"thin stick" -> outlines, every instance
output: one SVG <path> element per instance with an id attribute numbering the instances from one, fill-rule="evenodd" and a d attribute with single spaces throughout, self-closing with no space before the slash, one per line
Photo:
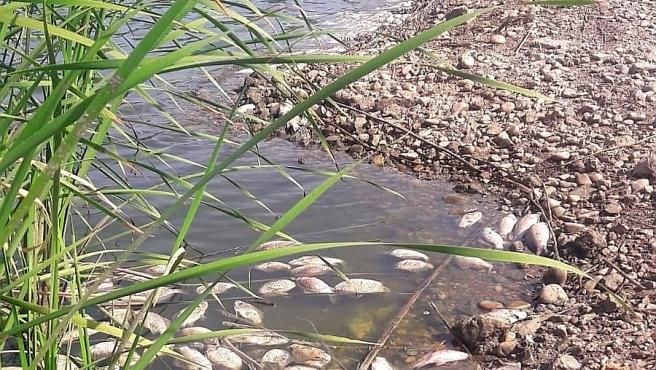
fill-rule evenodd
<path id="1" fill-rule="evenodd" d="M 400 310 L 387 328 L 377 342 L 377 344 L 368 354 L 358 367 L 358 370 L 367 370 L 375 358 L 385 345 L 392 333 L 398 326 L 413 306 L 424 291 L 445 268 L 453 258 L 453 256 L 448 256 L 439 266 L 434 269 L 430 276 L 425 279 L 416 291 Z"/>
<path id="2" fill-rule="evenodd" d="M 514 54 L 516 55 L 518 54 L 520 50 L 523 46 L 532 32 L 534 27 L 535 23 L 531 23 L 531 24 L 529 27 L 529 28 L 516 48 L 515 47 Z"/>

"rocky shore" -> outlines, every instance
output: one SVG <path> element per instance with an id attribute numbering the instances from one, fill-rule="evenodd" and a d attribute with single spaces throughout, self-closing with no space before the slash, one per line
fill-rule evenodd
<path id="1" fill-rule="evenodd" d="M 394 166 L 424 179 L 447 178 L 458 192 L 486 194 L 498 200 L 500 209 L 520 215 L 530 212 L 539 213 L 555 234 L 545 253 L 573 264 L 597 278 L 594 282 L 545 272 L 545 287 L 537 293 L 531 314 L 538 318 L 514 338 L 499 338 L 509 331 L 493 332 L 494 341 L 515 343 L 505 346 L 469 343 L 486 368 L 563 369 L 656 369 L 656 191 L 656 28 L 656 0 L 627 1 L 610 0 L 602 4 L 577 8 L 555 8 L 509 5 L 429 43 L 425 48 L 356 82 L 314 110 L 310 116 L 334 150 L 343 150 L 381 166 Z M 248 76 L 242 110 L 268 121 L 288 111 L 296 97 L 302 99 L 349 69 L 344 65 L 303 65 L 303 78 L 291 78 L 291 93 L 273 84 L 267 76 Z M 402 24 L 382 26 L 377 33 L 360 35 L 350 45 L 349 53 L 369 54 L 386 49 L 395 42 L 391 37 L 404 38 L 444 20 L 476 8 L 498 4 L 487 1 L 441 1 L 417 0 L 405 11 Z M 454 66 L 460 70 L 535 90 L 551 99 L 530 98 L 447 75 L 434 66 Z M 296 118 L 280 134 L 307 146 L 320 142 L 308 118 Z M 600 281 L 630 304 L 636 315 L 628 314 L 595 285 Z M 249 122 L 251 129 L 257 131 L 262 123 Z"/>

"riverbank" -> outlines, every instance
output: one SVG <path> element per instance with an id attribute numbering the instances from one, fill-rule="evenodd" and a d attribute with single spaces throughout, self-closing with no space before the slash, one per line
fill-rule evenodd
<path id="1" fill-rule="evenodd" d="M 636 310 L 636 317 L 626 313 L 592 282 L 570 278 L 563 285 L 568 297 L 559 305 L 534 302 L 530 315 L 545 318 L 534 332 L 520 339 L 518 345 L 507 353 L 483 353 L 480 359 L 488 369 L 508 363 L 521 363 L 523 368 L 598 369 L 638 369 L 656 366 L 656 302 L 656 238 L 654 234 L 655 205 L 656 137 L 654 133 L 656 106 L 656 26 L 650 21 L 656 18 L 654 2 L 645 0 L 630 2 L 609 1 L 602 5 L 578 8 L 515 7 L 476 20 L 427 45 L 425 54 L 415 53 L 351 85 L 334 97 L 337 106 L 327 103 L 316 108 L 317 123 L 331 147 L 382 166 L 391 165 L 425 179 L 445 178 L 453 182 L 455 191 L 487 194 L 499 200 L 499 208 L 519 215 L 538 211 L 556 233 L 547 250 L 550 256 L 563 259 L 590 273 L 626 300 Z M 473 1 L 416 1 L 404 16 L 403 26 L 385 25 L 376 33 L 361 35 L 349 44 L 351 53 L 371 53 L 391 46 L 390 36 L 407 37 L 440 21 L 475 8 Z M 267 120 L 282 114 L 290 103 L 265 77 L 252 76 L 247 79 L 246 102 L 254 115 Z M 434 68 L 434 64 L 450 64 L 462 70 L 533 89 L 554 100 L 534 99 L 449 76 Z M 303 66 L 304 78 L 289 81 L 301 99 L 312 90 L 309 83 L 323 86 L 346 71 L 349 66 Z M 281 135 L 307 146 L 319 142 L 306 118 L 290 122 Z"/>

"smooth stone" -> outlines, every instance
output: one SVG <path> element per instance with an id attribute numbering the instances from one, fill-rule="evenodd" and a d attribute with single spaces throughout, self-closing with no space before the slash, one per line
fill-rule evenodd
<path id="1" fill-rule="evenodd" d="M 462 69 L 469 69 L 473 67 L 476 63 L 476 61 L 472 55 L 468 52 L 466 52 L 466 53 L 460 56 L 459 59 L 458 67 Z"/>
<path id="2" fill-rule="evenodd" d="M 650 184 L 650 183 L 649 179 L 639 179 L 634 181 L 631 185 L 632 191 L 636 193 L 643 193 L 641 192 L 649 193 L 653 192 L 653 188 Z"/>
<path id="3" fill-rule="evenodd" d="M 552 161 L 565 161 L 570 159 L 571 155 L 571 153 L 567 151 L 558 151 L 560 152 L 555 152 L 550 155 L 549 159 Z"/>
<path id="4" fill-rule="evenodd" d="M 564 354 L 559 356 L 556 360 L 553 365 L 553 370 L 576 370 L 581 368 L 581 364 L 572 355 Z"/>
<path id="5" fill-rule="evenodd" d="M 544 286 L 540 293 L 539 298 L 539 302 L 546 304 L 563 305 L 567 303 L 569 299 L 568 295 L 565 291 L 560 285 L 556 284 L 550 284 L 545 286 Z"/>
<path id="6" fill-rule="evenodd" d="M 573 234 L 578 233 L 584 230 L 585 229 L 585 225 L 579 223 L 571 222 L 565 222 L 564 225 L 564 230 L 566 234 Z"/>
<path id="7" fill-rule="evenodd" d="M 490 310 L 500 309 L 505 308 L 503 304 L 499 302 L 491 300 L 483 300 L 478 303 L 479 307 L 483 309 Z"/>
<path id="8" fill-rule="evenodd" d="M 591 185 L 592 183 L 592 181 L 588 175 L 584 173 L 576 173 L 575 176 L 576 183 L 579 185 Z"/>
<path id="9" fill-rule="evenodd" d="M 490 42 L 494 44 L 505 44 L 506 42 L 506 37 L 502 35 L 498 34 L 495 34 L 490 37 Z"/>

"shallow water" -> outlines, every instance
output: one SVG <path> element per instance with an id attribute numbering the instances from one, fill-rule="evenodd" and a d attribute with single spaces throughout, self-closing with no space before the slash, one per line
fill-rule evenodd
<path id="1" fill-rule="evenodd" d="M 355 168 L 353 175 L 399 192 L 402 196 L 356 179 L 349 179 L 339 182 L 283 231 L 302 242 L 337 241 L 390 241 L 476 246 L 480 227 L 496 224 L 500 216 L 485 199 L 473 196 L 466 198 L 465 204 L 448 204 L 442 198 L 451 192 L 447 183 L 423 182 L 395 170 L 362 164 Z M 364 277 L 383 281 L 392 292 L 358 298 L 303 295 L 297 288 L 287 296 L 270 299 L 272 305 L 258 306 L 264 313 L 264 326 L 271 329 L 295 330 L 342 336 L 375 342 L 398 311 L 428 274 L 402 273 L 394 270 L 395 259 L 385 255 L 382 247 L 327 250 L 322 256 L 338 257 L 348 261 L 341 271 L 350 277 Z M 481 313 L 476 303 L 483 299 L 495 300 L 507 304 L 515 300 L 530 300 L 521 291 L 522 271 L 513 266 L 496 264 L 492 273 L 464 271 L 450 265 L 437 277 L 394 333 L 382 354 L 400 369 L 409 368 L 416 358 L 440 343 L 453 349 L 452 339 L 443 320 L 450 322 L 461 315 Z M 229 207 L 250 218 L 269 225 L 326 178 L 311 171 L 319 169 L 335 170 L 327 154 L 318 149 L 303 149 L 281 140 L 275 139 L 259 145 L 260 154 L 275 164 L 284 165 L 296 184 L 272 169 L 263 168 L 231 172 L 210 182 L 206 190 Z M 210 260 L 234 254 L 234 248 L 252 243 L 260 235 L 240 221 L 225 215 L 211 207 L 201 206 L 187 238 L 187 259 Z M 212 150 L 211 142 L 139 125 L 144 145 L 202 164 L 207 163 Z M 327 5 L 322 1 L 306 1 L 304 5 L 313 19 L 325 23 L 328 18 L 338 25 L 340 19 L 354 19 L 360 14 L 378 9 L 380 2 L 336 1 Z M 205 318 L 196 324 L 215 330 L 223 328 L 224 315 L 220 311 L 222 303 L 231 313 L 234 300 L 246 296 L 243 292 L 234 290 L 221 296 L 221 304 L 212 300 Z M 336 359 L 330 368 L 338 368 L 337 361 L 350 370 L 366 355 L 367 347 L 348 348 L 326 345 Z M 283 273 L 268 274 L 240 269 L 230 272 L 230 277 L 256 292 L 264 281 L 289 276 Z M 169 231 L 161 230 L 140 247 L 140 251 L 168 254 L 175 238 Z M 176 115 L 182 125 L 218 134 L 207 113 L 196 111 Z M 195 297 L 195 286 L 184 285 L 185 294 L 179 295 L 173 303 L 157 306 L 155 311 L 171 318 Z M 165 125 L 156 110 L 136 102 L 123 110 L 127 116 Z M 172 175 L 180 177 L 203 171 L 194 165 L 169 161 L 170 167 L 150 158 L 152 164 Z M 459 229 L 456 224 L 463 210 L 474 208 L 484 211 L 483 221 L 468 230 Z M 176 75 L 172 80 L 178 88 L 194 90 L 208 88 L 197 79 Z M 157 180 L 128 170 L 129 181 L 135 185 L 152 184 Z M 170 204 L 172 199 L 164 197 L 148 197 L 160 209 Z M 240 159 L 236 165 L 253 166 L 259 162 L 253 154 Z M 182 223 L 187 209 L 181 209 L 170 221 L 177 229 Z M 476 363 L 464 361 L 447 367 L 451 369 L 471 369 Z M 168 369 L 171 362 L 156 360 L 151 369 Z M 338 153 L 338 161 L 341 169 L 352 161 L 348 156 Z M 290 7 L 293 2 L 267 1 L 266 5 Z M 437 266 L 446 257 L 431 253 L 431 262 Z M 338 276 L 327 276 L 324 280 L 333 286 L 341 281 Z M 245 346 L 241 349 L 257 358 L 257 348 Z M 112 241 L 118 248 L 126 248 L 129 240 Z M 132 218 L 137 225 L 149 221 L 145 216 Z M 430 304 L 435 304 L 443 316 L 437 315 Z M 261 204 L 250 199 L 245 190 L 258 199 Z M 123 230 L 119 225 L 107 232 Z M 235 137 L 236 141 L 244 141 L 245 137 Z"/>

